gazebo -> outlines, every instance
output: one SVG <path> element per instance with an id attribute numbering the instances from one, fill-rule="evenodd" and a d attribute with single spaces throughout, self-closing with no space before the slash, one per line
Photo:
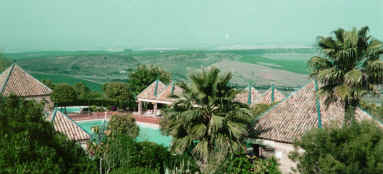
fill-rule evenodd
<path id="1" fill-rule="evenodd" d="M 137 96 L 138 108 L 138 114 L 141 115 L 143 114 L 142 107 L 143 102 L 148 102 L 153 104 L 153 113 L 154 115 L 158 115 L 158 104 L 162 104 L 169 105 L 173 104 L 177 99 L 177 96 L 181 96 L 183 91 L 178 85 L 177 86 L 173 80 L 169 85 L 164 85 L 161 81 L 157 80 L 152 83 Z"/>
<path id="2" fill-rule="evenodd" d="M 8 96 L 12 94 L 18 96 L 23 97 L 28 100 L 35 100 L 39 102 L 45 102 L 45 111 L 49 111 L 50 108 L 53 107 L 53 103 L 50 98 L 52 91 L 51 89 L 33 77 L 28 73 L 24 71 L 21 67 L 16 64 L 13 64 L 0 75 L 0 95 L 4 96 Z"/>
<path id="3" fill-rule="evenodd" d="M 153 82 L 137 96 L 138 108 L 138 114 L 142 115 L 142 106 L 143 102 L 153 103 L 153 112 L 154 114 L 158 112 L 157 111 L 158 103 L 162 103 L 167 104 L 167 102 L 165 102 L 165 103 L 158 100 L 157 99 L 161 91 L 165 89 L 166 87 L 166 85 L 159 80 L 156 80 Z"/>
<path id="4" fill-rule="evenodd" d="M 168 104 L 171 104 L 175 102 L 178 98 L 178 97 L 182 96 L 183 92 L 183 89 L 177 85 L 176 86 L 175 81 L 172 81 L 160 94 L 158 98 L 159 101 L 164 102 L 168 102 Z"/>

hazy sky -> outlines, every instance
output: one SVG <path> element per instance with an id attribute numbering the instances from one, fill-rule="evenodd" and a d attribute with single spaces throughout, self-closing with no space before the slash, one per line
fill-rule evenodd
<path id="1" fill-rule="evenodd" d="M 0 0 L 0 50 L 11 51 L 17 50 L 82 49 L 137 48 L 208 48 L 220 46 L 239 45 L 247 46 L 266 45 L 312 45 L 318 35 L 325 35 L 340 27 L 348 28 L 369 25 L 373 35 L 383 41 L 383 0 Z"/>

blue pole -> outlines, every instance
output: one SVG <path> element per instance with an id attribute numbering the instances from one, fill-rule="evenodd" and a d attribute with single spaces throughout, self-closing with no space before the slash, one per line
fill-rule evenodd
<path id="1" fill-rule="evenodd" d="M 157 83 L 155 85 L 154 96 L 157 96 L 158 84 L 158 80 L 154 81 Z"/>
<path id="2" fill-rule="evenodd" d="M 248 85 L 248 102 L 249 106 L 252 102 L 251 103 L 252 98 L 251 94 L 252 96 L 252 88 L 250 82 Z"/>
<path id="3" fill-rule="evenodd" d="M 172 83 L 171 94 L 173 97 L 174 93 L 175 84 L 173 80 Z"/>
<path id="4" fill-rule="evenodd" d="M 314 81 L 315 83 L 315 95 L 316 105 L 316 109 L 318 116 L 318 128 L 322 128 L 321 114 L 320 107 L 320 103 L 318 93 L 319 88 L 318 90 L 318 84 L 316 80 Z"/>
<path id="5" fill-rule="evenodd" d="M 274 84 L 271 85 L 272 91 L 271 98 L 272 102 L 273 104 L 275 100 L 274 95 Z"/>

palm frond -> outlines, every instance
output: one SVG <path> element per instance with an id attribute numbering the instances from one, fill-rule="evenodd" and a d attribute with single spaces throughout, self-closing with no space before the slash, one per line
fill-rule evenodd
<path id="1" fill-rule="evenodd" d="M 318 72 L 325 69 L 330 68 L 332 66 L 332 62 L 329 60 L 328 59 L 317 56 L 313 56 L 308 62 L 308 65 L 312 73 L 311 74 L 312 77 L 317 75 Z"/>
<path id="2" fill-rule="evenodd" d="M 344 80 L 347 85 L 351 87 L 358 88 L 356 87 L 361 87 L 365 85 L 367 80 L 367 76 L 361 71 L 359 69 L 355 69 L 346 73 L 344 77 Z"/>
<path id="3" fill-rule="evenodd" d="M 342 43 L 344 42 L 344 32 L 345 32 L 343 28 L 339 28 L 339 29 L 334 31 L 334 33 L 336 37 L 336 39 Z"/>
<path id="4" fill-rule="evenodd" d="M 349 100 L 351 97 L 352 99 L 352 92 L 353 92 L 351 88 L 346 85 L 340 85 L 335 88 L 334 92 L 337 97 L 341 98 L 342 101 Z"/>
<path id="5" fill-rule="evenodd" d="M 374 60 L 376 61 L 369 62 L 367 67 L 366 70 L 369 75 L 369 81 L 373 84 L 381 84 L 383 80 L 383 61 L 381 60 Z"/>
<path id="6" fill-rule="evenodd" d="M 195 147 L 193 148 L 192 153 L 196 155 L 198 155 L 196 156 L 200 158 L 198 159 L 201 159 L 205 161 L 206 161 L 209 155 L 209 152 L 208 141 L 207 141 L 203 139 L 204 140 L 199 141 Z"/>
<path id="7" fill-rule="evenodd" d="M 320 82 L 324 84 L 329 84 L 338 83 L 338 82 L 343 80 L 343 72 L 339 70 L 334 67 L 332 68 L 325 69 L 319 72 L 317 77 Z"/>

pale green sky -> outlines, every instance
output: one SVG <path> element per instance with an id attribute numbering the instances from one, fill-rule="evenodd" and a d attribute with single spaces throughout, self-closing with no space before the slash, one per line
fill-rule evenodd
<path id="1" fill-rule="evenodd" d="M 318 35 L 325 35 L 340 27 L 349 28 L 354 26 L 358 27 L 366 25 L 370 26 L 372 34 L 383 41 L 383 0 L 0 0 L 0 50 L 11 51 L 19 50 L 80 49 L 136 48 L 209 48 L 221 46 L 235 45 L 254 46 L 262 44 L 267 45 L 312 45 Z"/>

